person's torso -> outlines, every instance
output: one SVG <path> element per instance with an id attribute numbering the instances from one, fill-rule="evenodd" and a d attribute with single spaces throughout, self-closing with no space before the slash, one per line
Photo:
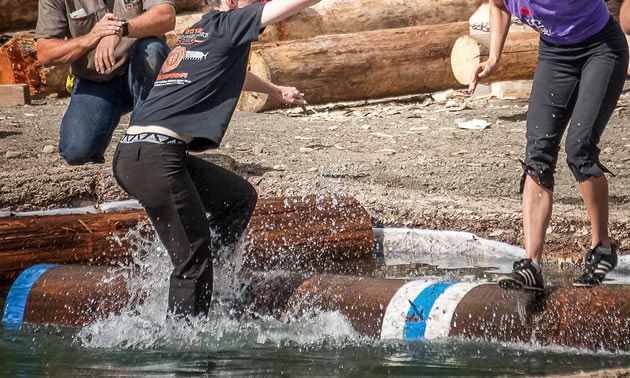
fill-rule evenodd
<path id="1" fill-rule="evenodd" d="M 38 18 L 38 29 L 37 37 L 74 38 L 88 34 L 99 20 L 107 13 L 113 13 L 120 19 L 131 19 L 143 13 L 143 0 L 39 0 L 41 1 L 54 2 L 61 12 L 65 11 L 65 15 L 49 13 Z M 72 74 L 81 79 L 97 81 L 106 81 L 123 74 L 127 66 L 128 57 L 130 48 L 136 40 L 132 38 L 123 37 L 116 47 L 114 52 L 115 62 L 112 72 L 105 74 L 100 74 L 96 71 L 94 61 L 95 49 L 91 50 L 72 63 L 70 68 Z M 67 29 L 58 31 L 52 36 L 47 33 L 67 21 Z M 46 34 L 38 35 L 42 32 Z"/>
<path id="2" fill-rule="evenodd" d="M 572 44 L 580 42 L 602 30 L 611 17 L 604 0 L 504 0 L 505 5 L 510 12 L 522 21 L 539 32 L 543 40 L 556 44 Z"/>
<path id="3" fill-rule="evenodd" d="M 199 22 L 186 29 L 167 58 L 148 97 L 132 114 L 130 125 L 156 125 L 166 127 L 180 135 L 194 137 L 191 149 L 196 150 L 219 146 L 234 111 L 244 84 L 251 41 L 257 38 L 259 31 L 259 18 L 263 6 L 257 6 L 248 11 L 255 14 L 246 19 L 258 17 L 258 23 L 248 32 L 239 31 L 241 35 L 249 33 L 246 38 L 234 37 L 234 25 L 237 21 L 230 18 L 229 12 L 218 12 L 206 14 Z"/>

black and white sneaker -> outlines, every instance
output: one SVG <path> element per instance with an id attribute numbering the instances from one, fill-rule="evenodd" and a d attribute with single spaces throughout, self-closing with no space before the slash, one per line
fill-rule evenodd
<path id="1" fill-rule="evenodd" d="M 508 290 L 519 290 L 544 291 L 544 285 L 541 272 L 533 265 L 531 259 L 522 259 L 514 263 L 512 273 L 499 277 L 497 281 L 498 285 L 503 289 Z"/>
<path id="2" fill-rule="evenodd" d="M 576 279 L 573 283 L 573 287 L 592 287 L 600 285 L 608 273 L 616 267 L 618 258 L 616 253 L 617 247 L 615 243 L 611 243 L 611 254 L 603 254 L 599 253 L 601 246 L 601 242 L 598 245 L 588 250 L 585 259 L 585 264 L 581 276 Z"/>

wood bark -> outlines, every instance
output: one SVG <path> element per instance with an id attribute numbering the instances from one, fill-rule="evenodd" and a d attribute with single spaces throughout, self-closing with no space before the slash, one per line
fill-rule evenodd
<path id="1" fill-rule="evenodd" d="M 538 52 L 539 35 L 536 33 L 525 32 L 521 33 L 509 33 L 505 43 L 498 70 L 486 80 L 492 82 L 499 81 L 532 79 L 535 70 Z M 454 76 L 460 84 L 469 85 L 474 68 L 481 62 L 487 60 L 489 51 L 489 35 L 471 35 L 459 37 L 452 49 L 450 65 Z"/>
<path id="2" fill-rule="evenodd" d="M 287 19 L 283 22 L 268 26 L 265 31 L 260 37 L 260 42 L 266 42 L 312 38 L 320 35 L 343 34 L 364 31 L 398 28 L 423 25 L 442 24 L 466 21 L 485 0 L 328 0 L 323 1 Z"/>
<path id="3" fill-rule="evenodd" d="M 25 323 L 40 324 L 51 324 L 65 326 L 83 326 L 113 314 L 119 314 L 123 308 L 131 303 L 141 303 L 143 293 L 133 299 L 126 287 L 126 282 L 133 272 L 128 269 L 74 265 L 62 265 L 46 270 L 32 286 L 28 300 L 25 304 L 23 314 Z"/>
<path id="4" fill-rule="evenodd" d="M 302 198 L 260 199 L 245 233 L 243 266 L 252 269 L 288 269 L 308 271 L 341 272 L 369 272 L 375 269 L 372 226 L 369 216 L 356 200 L 351 198 L 337 198 L 319 199 L 310 196 Z M 151 239 L 154 235 L 152 227 L 142 227 L 149 224 L 144 210 L 128 210 L 108 213 L 5 217 L 0 219 L 0 279 L 8 280 L 14 278 L 25 269 L 38 263 L 61 263 L 107 265 L 131 262 L 131 246 L 123 238 L 130 228 L 138 227 L 144 238 Z"/>
<path id="5" fill-rule="evenodd" d="M 12 37 L 9 39 L 0 40 L 3 44 L 0 48 L 0 84 L 28 84 L 31 97 L 36 99 L 46 97 L 52 95 L 67 95 L 65 84 L 66 78 L 69 71 L 68 65 L 62 65 L 51 67 L 43 67 L 37 60 L 36 43 L 32 34 L 25 34 Z"/>
<path id="6" fill-rule="evenodd" d="M 131 210 L 127 211 L 97 214 L 71 214 L 43 216 L 10 217 L 0 218 L 0 279 L 10 279 L 15 277 L 23 270 L 38 263 L 70 263 L 107 265 L 130 261 L 129 245 L 121 245 L 114 241 L 115 237 L 122 238 L 130 228 L 138 226 L 139 222 L 145 221 L 146 216 L 143 211 Z M 149 231 L 146 236 L 153 235 Z"/>
<path id="7" fill-rule="evenodd" d="M 273 199 L 259 202 L 247 228 L 245 242 L 246 247 L 243 262 L 244 267 L 254 270 L 274 270 L 336 272 L 349 273 L 370 272 L 375 269 L 374 250 L 373 246 L 374 238 L 370 218 L 365 209 L 353 198 L 338 199 L 310 196 L 305 198 Z"/>
<path id="8" fill-rule="evenodd" d="M 516 291 L 506 292 L 495 284 L 482 284 L 465 293 L 451 313 L 438 307 L 423 307 L 418 318 L 399 313 L 401 323 L 425 322 L 428 330 L 428 318 L 451 325 L 444 329 L 444 336 L 516 343 L 534 343 L 545 346 L 553 345 L 600 351 L 604 350 L 614 352 L 630 350 L 630 290 L 626 287 L 603 286 L 587 290 L 570 287 L 552 287 L 540 293 Z M 382 330 L 387 313 L 393 314 L 401 310 L 390 306 L 405 284 L 406 280 L 320 274 L 308 276 L 278 271 L 275 275 L 253 273 L 251 288 L 253 299 L 251 307 L 256 313 L 274 316 L 281 319 L 290 316 L 294 318 L 323 311 L 338 311 L 345 316 L 360 335 L 375 338 L 383 337 Z M 141 302 L 151 288 L 146 286 L 130 293 L 125 285 L 130 277 L 142 278 L 138 273 L 125 269 L 105 269 L 101 267 L 67 265 L 49 268 L 42 273 L 30 288 L 26 285 L 16 287 L 14 296 L 25 298 L 22 318 L 16 319 L 18 324 L 25 323 L 82 326 Z M 19 313 L 22 309 L 13 301 L 8 301 L 7 309 Z M 421 295 L 431 299 L 433 294 L 410 292 L 407 296 Z M 396 337 L 403 338 L 402 332 Z"/>
<path id="9" fill-rule="evenodd" d="M 310 104 L 380 98 L 430 92 L 463 86 L 455 80 L 449 66 L 450 52 L 458 36 L 468 34 L 468 22 L 456 23 L 323 36 L 302 40 L 253 45 L 250 61 L 250 71 L 279 85 L 294 86 L 305 93 L 305 97 Z M 253 112 L 278 107 L 278 103 L 263 94 L 244 92 L 239 103 L 239 109 Z"/>

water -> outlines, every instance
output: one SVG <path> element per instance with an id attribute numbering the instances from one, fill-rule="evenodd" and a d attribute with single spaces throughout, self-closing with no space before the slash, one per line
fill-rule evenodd
<path id="1" fill-rule="evenodd" d="M 170 329 L 172 340 L 162 340 L 151 347 L 135 347 L 120 345 L 101 347 L 89 345 L 78 336 L 82 331 L 49 327 L 26 327 L 18 331 L 0 330 L 0 371 L 6 376 L 74 376 L 78 375 L 99 376 L 179 376 L 202 375 L 252 376 L 351 376 L 364 377 L 389 375 L 398 376 L 447 375 L 514 375 L 565 374 L 607 368 L 630 367 L 630 354 L 599 353 L 563 348 L 546 348 L 512 344 L 475 342 L 468 340 L 449 339 L 440 341 L 386 342 L 364 339 L 350 333 L 315 335 L 309 332 L 308 324 L 275 324 L 271 320 L 243 321 L 242 330 L 232 328 L 220 337 L 204 329 Z M 334 314 L 310 320 L 311 331 L 327 324 L 336 318 Z M 299 336 L 304 333 L 308 334 L 304 340 Z"/>
<path id="2" fill-rule="evenodd" d="M 573 374 L 582 371 L 617 368 L 630 368 L 630 353 L 622 352 L 617 353 L 499 342 L 486 342 L 455 338 L 427 341 L 384 341 L 363 337 L 353 330 L 348 320 L 338 312 L 320 312 L 306 318 L 283 321 L 269 317 L 248 316 L 238 317 L 218 305 L 208 319 L 189 322 L 165 318 L 168 269 L 168 258 L 161 247 L 129 234 L 128 238 L 136 246 L 135 261 L 145 273 L 141 281 L 129 282 L 129 288 L 152 287 L 150 295 L 142 305 L 80 329 L 27 325 L 18 330 L 11 330 L 0 326 L 0 373 L 4 376 L 195 376 L 203 375 L 291 377 L 336 376 L 374 377 L 379 376 L 449 376 Z M 382 234 L 381 263 L 388 262 L 375 275 L 383 277 L 411 277 L 440 274 L 452 279 L 486 279 L 499 271 L 503 271 L 520 251 L 465 235 L 448 234 L 446 239 L 439 239 L 432 233 L 430 243 L 432 249 L 422 254 L 400 253 L 399 233 Z M 233 270 L 238 268 L 238 261 L 219 276 L 218 285 L 219 297 L 229 295 Z M 551 284 L 565 284 L 574 273 L 553 270 L 546 266 L 545 275 Z M 417 249 L 422 242 L 406 236 L 405 246 Z M 6 297 L 9 285 L 0 286 L 0 306 Z M 448 244 L 450 253 L 439 250 Z"/>

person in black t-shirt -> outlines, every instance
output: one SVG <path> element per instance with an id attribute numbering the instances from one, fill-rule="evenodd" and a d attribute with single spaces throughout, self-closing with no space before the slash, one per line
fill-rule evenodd
<path id="1" fill-rule="evenodd" d="M 121 187 L 142 204 L 167 250 L 174 266 L 170 279 L 168 304 L 170 313 L 187 316 L 205 315 L 209 312 L 213 283 L 212 257 L 222 248 L 233 250 L 245 229 L 253 212 L 258 197 L 254 187 L 238 175 L 188 153 L 218 147 L 224 135 L 243 89 L 266 93 L 286 104 L 306 105 L 303 95 L 296 88 L 276 86 L 246 71 L 251 42 L 257 40 L 262 29 L 319 2 L 319 0 L 280 0 L 264 3 L 253 0 L 223 0 L 221 11 L 208 13 L 184 32 L 166 60 L 147 99 L 132 114 L 129 128 L 117 148 L 113 162 L 114 176 Z"/>

